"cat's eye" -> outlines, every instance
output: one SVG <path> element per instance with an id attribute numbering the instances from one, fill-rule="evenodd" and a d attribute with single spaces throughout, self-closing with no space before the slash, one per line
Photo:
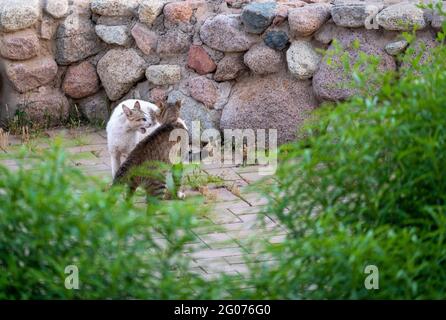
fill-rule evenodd
<path id="1" fill-rule="evenodd" d="M 144 118 L 140 120 L 142 120 L 142 121 L 146 122 L 148 120 Z"/>

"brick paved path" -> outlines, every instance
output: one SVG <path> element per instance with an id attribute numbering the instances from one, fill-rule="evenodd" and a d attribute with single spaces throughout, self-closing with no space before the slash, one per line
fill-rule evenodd
<path id="1" fill-rule="evenodd" d="M 204 219 L 212 223 L 208 226 L 195 229 L 196 239 L 185 247 L 193 259 L 193 270 L 208 279 L 222 273 L 244 275 L 248 270 L 245 260 L 247 256 L 255 259 L 249 261 L 265 262 L 272 259 L 254 247 L 248 245 L 254 238 L 256 244 L 266 241 L 272 243 L 281 242 L 285 236 L 286 232 L 273 218 L 261 212 L 266 200 L 248 188 L 250 184 L 264 177 L 259 175 L 257 166 L 211 165 L 201 165 L 200 173 L 205 181 L 219 178 L 219 183 L 211 183 L 200 192 L 210 199 L 212 208 Z M 70 161 L 88 175 L 96 176 L 111 180 L 110 160 L 106 145 L 106 131 L 89 128 L 78 128 L 76 129 L 52 130 L 42 134 L 43 138 L 33 138 L 28 142 L 31 146 L 43 148 L 47 147 L 52 138 L 62 135 L 64 148 L 71 154 Z M 21 137 L 11 136 L 8 140 L 9 147 L 0 150 L 0 164 L 5 165 L 12 169 L 17 168 L 16 162 L 11 156 L 17 146 L 23 144 Z M 186 195 L 195 194 L 199 191 L 187 190 Z M 160 244 L 165 240 L 160 238 Z"/>

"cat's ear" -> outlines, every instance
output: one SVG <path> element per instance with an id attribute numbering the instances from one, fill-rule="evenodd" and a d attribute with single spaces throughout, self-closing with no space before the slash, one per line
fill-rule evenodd
<path id="1" fill-rule="evenodd" d="M 141 111 L 141 109 L 140 102 L 138 101 L 136 101 L 134 105 L 134 109 L 140 111 Z"/>
<path id="2" fill-rule="evenodd" d="M 132 115 L 132 110 L 125 105 L 122 106 L 122 107 L 124 114 L 128 117 Z"/>
<path id="3" fill-rule="evenodd" d="M 175 108 L 178 112 L 179 111 L 182 105 L 182 100 L 177 100 L 175 104 Z"/>

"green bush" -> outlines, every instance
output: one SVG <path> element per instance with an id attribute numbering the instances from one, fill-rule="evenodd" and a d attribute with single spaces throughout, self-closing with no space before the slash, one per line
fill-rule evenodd
<path id="1" fill-rule="evenodd" d="M 197 208 L 199 204 L 196 200 L 156 204 L 144 208 L 122 198 L 123 190 L 116 188 L 107 191 L 107 186 L 84 175 L 67 164 L 64 153 L 56 146 L 41 156 L 30 170 L 22 166 L 16 172 L 12 172 L 0 166 L 0 299 L 120 298 L 167 299 L 208 297 L 209 291 L 203 281 L 189 271 L 189 262 L 183 253 L 186 249 L 185 244 L 194 238 L 191 228 L 197 224 Z M 77 266 L 79 273 L 79 290 L 66 290 L 65 285 L 65 268 L 70 265 Z M 27 158 L 24 163 L 31 160 Z"/>
<path id="2" fill-rule="evenodd" d="M 281 151 L 281 162 L 277 174 L 278 184 L 266 191 L 270 201 L 267 212 L 272 214 L 291 231 L 285 243 L 269 248 L 279 261 L 276 267 L 257 271 L 251 280 L 256 289 L 251 292 L 257 297 L 270 298 L 383 298 L 404 299 L 445 298 L 446 282 L 446 94 L 446 47 L 442 44 L 429 53 L 412 46 L 401 60 L 404 66 L 400 72 L 388 73 L 379 77 L 380 85 L 377 92 L 367 93 L 368 75 L 364 68 L 354 70 L 353 79 L 360 87 L 361 94 L 346 102 L 323 107 L 306 128 L 306 139 L 284 146 Z M 364 270 L 367 265 L 376 265 L 380 273 L 380 289 L 366 290 L 363 283 L 366 277 Z"/>

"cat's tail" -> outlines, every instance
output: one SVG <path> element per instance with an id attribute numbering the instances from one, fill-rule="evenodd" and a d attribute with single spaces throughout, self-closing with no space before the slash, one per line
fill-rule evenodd
<path id="1" fill-rule="evenodd" d="M 129 161 L 125 161 L 119 168 L 114 176 L 112 185 L 116 185 L 125 183 L 125 177 L 126 177 L 128 172 L 131 167 L 131 165 L 127 162 Z"/>

